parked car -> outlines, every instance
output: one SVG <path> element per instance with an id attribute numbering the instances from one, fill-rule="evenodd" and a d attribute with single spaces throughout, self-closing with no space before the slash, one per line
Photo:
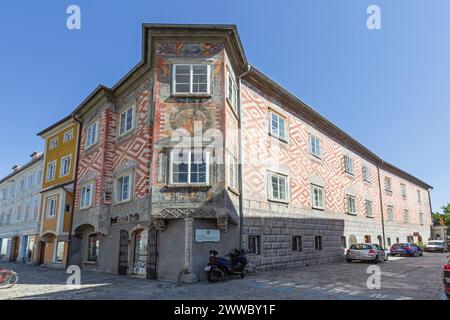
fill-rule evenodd
<path id="1" fill-rule="evenodd" d="M 387 261 L 388 257 L 386 252 L 380 245 L 376 244 L 354 244 L 347 250 L 346 255 L 346 259 L 350 264 L 353 260 L 366 261 L 372 261 L 375 263 L 382 261 Z"/>
<path id="2" fill-rule="evenodd" d="M 450 256 L 447 258 L 449 258 L 446 264 L 444 265 L 443 276 L 444 287 L 445 293 L 448 299 L 450 299 Z"/>
<path id="3" fill-rule="evenodd" d="M 415 244 L 413 243 L 398 243 L 393 245 L 392 245 L 390 249 L 390 255 L 393 256 L 399 255 L 402 256 L 412 256 L 414 257 L 419 256 L 423 256 L 423 252 L 421 248 Z"/>
<path id="4" fill-rule="evenodd" d="M 446 241 L 442 240 L 432 240 L 428 242 L 428 243 L 425 247 L 425 252 L 448 252 L 448 247 Z"/>

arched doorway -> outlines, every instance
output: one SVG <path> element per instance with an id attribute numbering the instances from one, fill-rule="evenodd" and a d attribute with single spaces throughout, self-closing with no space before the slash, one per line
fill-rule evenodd
<path id="1" fill-rule="evenodd" d="M 147 273 L 148 243 L 148 231 L 145 229 L 140 229 L 135 232 L 133 238 L 133 253 L 132 257 L 133 261 L 132 262 L 133 274 L 141 275 L 145 277 Z"/>
<path id="2" fill-rule="evenodd" d="M 118 274 L 121 275 L 126 275 L 128 271 L 128 243 L 129 239 L 128 232 L 125 230 L 121 230 L 120 233 L 119 251 L 118 268 Z"/>

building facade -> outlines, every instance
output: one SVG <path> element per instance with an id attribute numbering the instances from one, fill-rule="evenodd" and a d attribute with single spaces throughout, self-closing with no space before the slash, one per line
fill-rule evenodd
<path id="1" fill-rule="evenodd" d="M 400 241 L 427 241 L 430 235 L 431 210 L 428 184 L 384 161 L 248 63 L 235 26 L 218 25 L 143 25 L 142 61 L 112 88 L 100 86 L 69 116 L 81 123 L 74 193 L 72 234 L 68 262 L 90 269 L 120 274 L 135 274 L 151 278 L 192 281 L 205 276 L 202 271 L 211 249 L 224 254 L 235 246 L 250 250 L 250 261 L 259 269 L 274 269 L 323 263 L 341 259 L 345 248 L 356 242 L 380 243 L 387 246 Z"/>
<path id="2" fill-rule="evenodd" d="M 45 144 L 41 199 L 41 209 L 39 215 L 39 235 L 35 252 L 35 259 L 38 264 L 55 267 L 62 267 L 66 266 L 71 230 L 72 217 L 74 193 L 74 182 L 76 171 L 76 165 L 79 129 L 79 124 L 71 115 L 37 134 L 44 139 Z"/>
<path id="3" fill-rule="evenodd" d="M 42 153 L 35 152 L 31 154 L 31 160 L 22 166 L 15 165 L 12 169 L 14 171 L 4 178 L 0 180 L 0 261 L 8 261 L 28 263 L 32 263 L 35 250 L 35 246 L 38 233 L 38 218 L 40 207 L 40 197 L 42 173 L 43 157 Z"/>

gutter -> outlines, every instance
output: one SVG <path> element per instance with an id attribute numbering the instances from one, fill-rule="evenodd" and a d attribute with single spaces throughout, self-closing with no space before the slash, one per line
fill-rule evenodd
<path id="1" fill-rule="evenodd" d="M 380 168 L 378 164 L 377 163 L 377 168 L 378 182 L 380 199 L 381 213 L 382 234 L 383 240 L 383 248 L 387 249 L 386 248 L 385 227 L 384 224 L 384 208 L 382 191 L 381 182 Z"/>
<path id="2" fill-rule="evenodd" d="M 75 204 L 75 200 L 77 184 L 77 175 L 80 150 L 81 142 L 82 122 L 78 119 L 77 118 L 75 114 L 73 114 L 73 120 L 77 122 L 79 124 L 78 133 L 78 138 L 76 152 L 76 160 L 74 164 L 74 180 L 73 195 L 71 213 L 71 218 L 69 231 L 68 240 L 69 245 L 68 246 L 67 253 L 66 270 L 70 265 L 69 261 L 70 257 L 70 252 L 72 240 L 72 231 L 74 216 Z"/>
<path id="3" fill-rule="evenodd" d="M 242 251 L 243 247 L 243 228 L 244 220 L 243 197 L 243 171 L 242 138 L 242 118 L 241 95 L 241 78 L 251 71 L 251 67 L 249 64 L 247 71 L 238 76 L 238 80 L 239 84 L 238 88 L 239 92 L 238 99 L 238 110 L 239 114 L 238 123 L 238 148 L 239 152 L 238 167 L 239 197 L 239 219 L 240 223 L 239 234 L 239 247 Z"/>

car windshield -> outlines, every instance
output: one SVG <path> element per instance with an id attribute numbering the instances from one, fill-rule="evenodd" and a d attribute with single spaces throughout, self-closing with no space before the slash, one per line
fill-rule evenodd
<path id="1" fill-rule="evenodd" d="M 432 245 L 441 245 L 445 242 L 441 241 L 431 241 L 427 244 Z"/>
<path id="2" fill-rule="evenodd" d="M 361 244 L 355 244 L 357 245 L 353 245 L 349 248 L 351 249 L 356 250 L 367 250 L 371 249 L 371 245 Z"/>
<path id="3" fill-rule="evenodd" d="M 409 244 L 405 243 L 401 243 L 399 244 L 395 244 L 391 247 L 394 248 L 404 248 L 409 246 Z"/>

